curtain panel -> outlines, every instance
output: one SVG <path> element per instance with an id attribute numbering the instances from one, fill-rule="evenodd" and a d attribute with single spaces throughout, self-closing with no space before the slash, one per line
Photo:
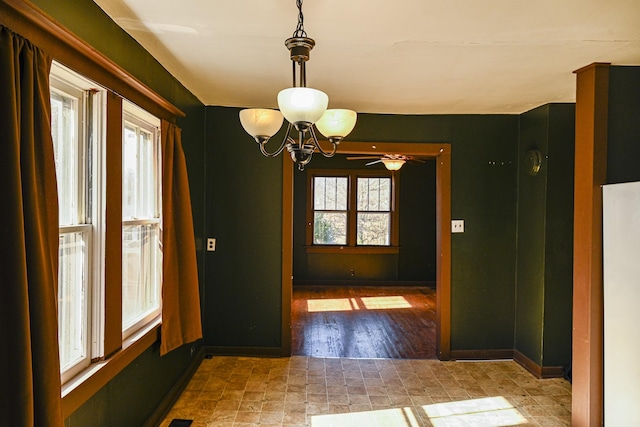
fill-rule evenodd
<path id="1" fill-rule="evenodd" d="M 162 192 L 163 216 L 163 259 L 162 318 L 160 355 L 163 355 L 180 346 L 202 338 L 202 327 L 194 231 L 189 187 L 186 163 L 181 140 L 181 129 L 168 121 L 162 120 L 163 166 L 163 188 Z"/>
<path id="2" fill-rule="evenodd" d="M 0 261 L 0 346 L 0 425 L 62 427 L 60 366 L 58 344 L 57 302 L 58 236 L 58 202 L 53 145 L 50 127 L 50 107 L 49 74 L 51 59 L 28 41 L 0 25 L 0 199 L 3 205 L 0 209 L 0 241 L 2 245 Z"/>

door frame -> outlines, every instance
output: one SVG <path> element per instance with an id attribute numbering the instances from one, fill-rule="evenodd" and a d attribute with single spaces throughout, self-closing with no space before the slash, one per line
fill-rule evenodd
<path id="1" fill-rule="evenodd" d="M 436 353 L 439 360 L 450 360 L 451 342 L 451 172 L 451 145 L 446 143 L 347 142 L 338 147 L 337 153 L 363 155 L 399 154 L 436 159 L 436 328 Z M 281 349 L 281 356 L 291 356 L 292 346 L 292 327 L 291 323 L 293 266 L 293 203 L 294 193 L 293 188 L 294 164 L 286 153 L 282 158 L 282 254 Z"/>

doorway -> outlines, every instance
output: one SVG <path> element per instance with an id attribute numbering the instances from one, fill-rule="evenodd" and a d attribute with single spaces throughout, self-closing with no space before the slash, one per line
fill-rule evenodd
<path id="1" fill-rule="evenodd" d="M 435 158 L 436 162 L 436 331 L 436 356 L 441 360 L 448 360 L 450 356 L 450 298 L 451 256 L 450 252 L 451 242 L 450 236 L 451 200 L 451 152 L 449 144 L 349 142 L 339 148 L 338 153 L 349 154 L 380 155 L 386 153 L 401 153 L 406 155 Z M 282 259 L 282 345 L 281 352 L 284 357 L 292 354 L 292 308 L 293 236 L 293 164 L 289 158 L 283 155 L 283 189 L 282 210 L 283 214 Z"/>

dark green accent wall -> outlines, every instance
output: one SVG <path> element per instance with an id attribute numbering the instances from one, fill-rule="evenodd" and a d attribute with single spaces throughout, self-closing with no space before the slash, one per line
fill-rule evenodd
<path id="1" fill-rule="evenodd" d="M 518 180 L 516 320 L 515 348 L 540 366 L 561 366 L 571 361 L 573 214 L 573 173 L 575 113 L 575 104 L 547 104 L 523 114 L 520 119 L 519 165 Z M 528 173 L 525 157 L 529 149 L 539 149 L 542 156 L 542 165 L 538 174 L 533 176 Z"/>
<path id="2" fill-rule="evenodd" d="M 238 116 L 239 108 L 207 107 L 206 179 L 207 197 L 206 234 L 217 239 L 216 251 L 206 253 L 205 316 L 204 330 L 206 343 L 213 346 L 234 347 L 259 347 L 272 348 L 281 346 L 282 184 L 282 158 L 271 159 L 263 157 L 256 143 L 241 127 Z M 281 139 L 277 135 L 272 143 L 277 146 Z"/>
<path id="3" fill-rule="evenodd" d="M 607 184 L 640 181 L 640 66 L 611 66 L 609 77 L 609 105 L 607 155 Z"/>
<path id="4" fill-rule="evenodd" d="M 190 360 L 190 351 L 189 346 L 185 346 L 159 358 L 159 343 L 156 343 L 140 355 L 133 363 L 129 365 L 117 376 L 101 389 L 82 406 L 65 420 L 65 427 L 97 427 L 101 426 L 140 427 L 144 424 L 183 372 L 185 368 L 185 360 Z"/>
<path id="5" fill-rule="evenodd" d="M 423 163 L 411 162 L 407 164 L 397 173 L 399 184 L 399 238 L 400 250 L 399 254 L 329 254 L 307 253 L 305 249 L 307 224 L 306 211 L 308 172 L 314 169 L 386 169 L 380 164 L 365 166 L 370 160 L 347 160 L 345 155 L 338 155 L 328 159 L 316 153 L 311 163 L 303 172 L 294 172 L 294 285 L 308 281 L 336 281 L 333 283 L 363 282 L 373 285 L 377 282 L 388 283 L 388 281 L 409 282 L 435 282 L 436 269 L 435 240 L 435 159 L 428 159 Z"/>
<path id="6" fill-rule="evenodd" d="M 205 106 L 134 40 L 111 20 L 94 2 L 86 0 L 32 0 L 36 6 L 109 58 L 174 105 L 186 113 L 186 117 L 178 120 L 178 124 L 182 129 L 182 140 L 188 168 L 196 240 L 201 243 L 204 235 L 205 158 L 204 154 Z M 191 362 L 190 346 L 185 346 L 163 357 L 159 357 L 159 350 L 157 344 L 147 350 L 65 421 L 67 427 L 104 426 L 141 426 Z M 204 274 L 203 251 L 200 243 L 197 254 L 201 292 L 203 294 Z"/>

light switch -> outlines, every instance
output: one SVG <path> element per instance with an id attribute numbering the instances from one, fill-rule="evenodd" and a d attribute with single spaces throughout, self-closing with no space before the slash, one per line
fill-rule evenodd
<path id="1" fill-rule="evenodd" d="M 451 231 L 453 233 L 464 233 L 464 220 L 452 220 L 451 223 L 452 226 Z"/>
<path id="2" fill-rule="evenodd" d="M 208 238 L 207 241 L 207 251 L 215 251 L 216 249 L 216 239 L 214 238 Z"/>

